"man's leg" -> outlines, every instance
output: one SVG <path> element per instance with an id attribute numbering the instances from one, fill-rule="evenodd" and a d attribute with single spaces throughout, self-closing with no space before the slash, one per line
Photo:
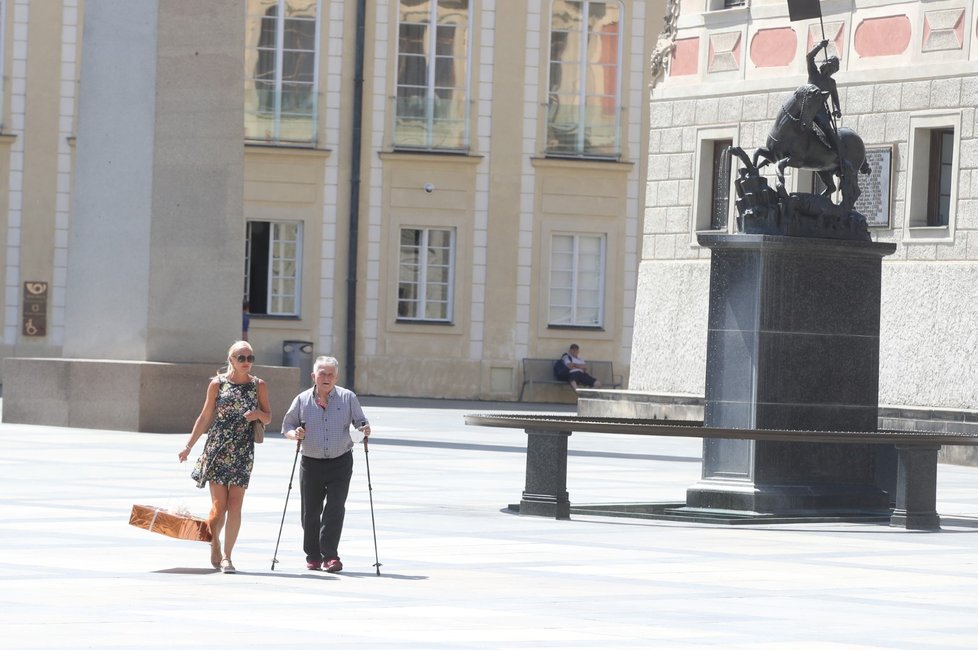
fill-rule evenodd
<path id="1" fill-rule="evenodd" d="M 581 384 L 588 387 L 594 387 L 597 382 L 597 380 L 586 372 L 582 371 L 577 375 L 577 381 Z"/>
<path id="2" fill-rule="evenodd" d="M 308 563 L 321 564 L 322 560 L 319 538 L 323 508 L 323 501 L 326 494 L 325 465 L 328 461 L 303 457 L 301 461 L 300 474 L 301 518 L 303 529 L 303 548 Z"/>
<path id="3" fill-rule="evenodd" d="M 319 542 L 321 551 L 325 560 L 339 557 L 338 549 L 345 516 L 345 503 L 347 499 L 353 470 L 353 455 L 352 451 L 338 458 L 327 461 L 329 467 L 325 485 L 326 502 L 322 518 L 322 525 Z"/>

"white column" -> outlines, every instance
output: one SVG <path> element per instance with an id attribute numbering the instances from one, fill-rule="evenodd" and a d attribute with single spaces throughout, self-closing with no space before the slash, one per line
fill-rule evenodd
<path id="1" fill-rule="evenodd" d="M 65 357 L 187 362 L 222 358 L 223 350 L 239 336 L 244 261 L 243 188 L 243 84 L 244 20 L 238 0 L 192 3 L 167 0 L 102 0 L 85 4 L 75 186 L 68 258 L 64 340 Z"/>

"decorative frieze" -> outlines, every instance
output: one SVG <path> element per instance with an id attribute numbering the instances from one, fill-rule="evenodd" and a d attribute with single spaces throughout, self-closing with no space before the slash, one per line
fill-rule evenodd
<path id="1" fill-rule="evenodd" d="M 775 67 L 786 67 L 794 60 L 797 47 L 797 35 L 794 30 L 789 27 L 766 29 L 758 30 L 751 41 L 750 48 L 750 55 L 752 63 L 758 68 Z"/>
<path id="2" fill-rule="evenodd" d="M 676 77 L 696 74 L 698 69 L 699 37 L 681 39 L 675 40 L 675 46 L 672 52 L 672 58 L 669 73 L 671 77 Z"/>
<path id="3" fill-rule="evenodd" d="M 871 18 L 861 21 L 855 29 L 854 40 L 854 49 L 858 55 L 865 58 L 898 55 L 904 53 L 909 46 L 912 32 L 911 20 L 905 15 L 895 15 L 878 18 Z"/>
<path id="4" fill-rule="evenodd" d="M 738 70 L 740 66 L 741 52 L 741 32 L 710 34 L 710 41 L 707 71 L 713 73 Z"/>
<path id="5" fill-rule="evenodd" d="M 963 29 L 964 7 L 954 9 L 930 11 L 924 13 L 924 22 L 922 51 L 927 52 L 962 49 L 963 43 Z"/>
<path id="6" fill-rule="evenodd" d="M 824 39 L 830 41 L 824 53 L 825 57 L 835 56 L 842 59 L 844 52 L 844 30 L 845 22 L 841 21 L 829 21 L 821 25 L 817 23 L 812 23 L 808 29 L 808 42 L 806 51 Z"/>

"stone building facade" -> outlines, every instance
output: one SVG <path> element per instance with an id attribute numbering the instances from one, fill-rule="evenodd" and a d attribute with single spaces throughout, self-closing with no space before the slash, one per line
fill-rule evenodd
<path id="1" fill-rule="evenodd" d="M 828 54 L 840 57 L 841 69 L 836 75 L 844 114 L 838 124 L 854 129 L 865 141 L 874 174 L 860 179 L 864 194 L 858 207 L 869 219 L 872 239 L 897 244 L 896 252 L 883 262 L 880 388 L 880 405 L 902 423 L 929 415 L 961 424 L 973 420 L 978 398 L 978 367 L 972 360 L 978 339 L 978 138 L 975 109 L 978 104 L 978 15 L 971 1 L 854 0 L 850 2 L 821 2 L 823 18 L 790 22 L 786 2 L 770 0 L 686 0 L 670 3 L 672 48 L 666 77 L 652 91 L 649 169 L 630 388 L 643 392 L 701 396 L 704 389 L 709 252 L 696 244 L 697 231 L 735 231 L 731 169 L 724 167 L 721 149 L 730 143 L 750 151 L 763 144 L 784 99 L 807 79 L 805 54 L 824 38 L 829 41 Z M 811 191 L 814 182 L 810 172 L 797 171 L 788 177 L 788 191 Z"/>
<path id="2" fill-rule="evenodd" d="M 555 356 L 576 341 L 590 358 L 612 360 L 618 373 L 629 373 L 648 157 L 650 60 L 665 13 L 666 0 L 428 0 L 249 0 L 241 2 L 243 81 L 242 285 L 251 310 L 249 337 L 262 363 L 279 364 L 285 340 L 310 341 L 314 352 L 340 358 L 345 382 L 365 394 L 515 400 L 520 388 L 520 359 Z M 5 288 L 1 312 L 0 358 L 62 357 L 70 323 L 68 274 L 75 184 L 75 154 L 86 8 L 103 0 L 0 0 L 2 87 L 0 145 L 0 278 Z M 133 0 L 125 10 L 190 21 L 208 5 L 168 0 Z M 135 361 L 220 363 L 220 348 L 186 359 L 139 353 Z M 238 309 L 220 320 L 219 339 L 229 343 L 240 336 Z M 193 137 L 193 122 L 169 124 Z M 572 399 L 571 392 L 553 387 L 551 398 Z M 125 282 L 119 285 L 120 305 L 127 300 Z"/>

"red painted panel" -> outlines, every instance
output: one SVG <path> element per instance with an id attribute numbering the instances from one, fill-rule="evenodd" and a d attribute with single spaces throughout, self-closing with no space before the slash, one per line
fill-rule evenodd
<path id="1" fill-rule="evenodd" d="M 671 62 L 670 71 L 670 76 L 678 76 L 696 74 L 698 70 L 699 42 L 699 36 L 694 38 L 680 39 L 676 40 Z"/>
<path id="2" fill-rule="evenodd" d="M 763 29 L 758 31 L 751 41 L 750 50 L 751 60 L 757 68 L 771 67 L 783 67 L 789 65 L 794 59 L 797 47 L 797 36 L 794 30 L 788 27 L 771 29 Z"/>
<path id="3" fill-rule="evenodd" d="M 910 43 L 912 29 L 910 19 L 905 15 L 898 15 L 864 20 L 856 28 L 854 36 L 854 50 L 862 57 L 867 58 L 871 57 L 896 55 L 905 52 Z"/>

